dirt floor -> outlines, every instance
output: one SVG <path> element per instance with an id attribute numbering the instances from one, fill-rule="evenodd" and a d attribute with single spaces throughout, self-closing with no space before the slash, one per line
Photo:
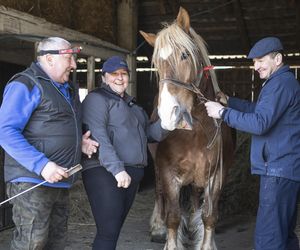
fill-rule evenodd
<path id="1" fill-rule="evenodd" d="M 128 216 L 121 233 L 117 250 L 159 250 L 163 249 L 163 244 L 151 242 L 149 232 L 149 219 L 152 212 L 154 197 L 154 192 L 153 188 L 149 188 L 138 193 L 133 206 Z M 253 249 L 252 244 L 252 238 L 255 218 L 252 216 L 247 216 L 237 215 L 220 221 L 216 230 L 216 241 L 218 249 L 243 250 L 249 250 Z M 95 226 L 92 219 L 87 218 L 89 212 L 84 212 L 86 216 L 80 215 L 76 219 L 70 218 L 68 238 L 68 246 L 66 250 L 86 250 L 91 249 L 91 245 L 95 232 Z M 12 233 L 12 229 L 11 229 L 0 232 L 0 249 L 3 250 L 9 249 L 9 241 Z"/>
<path id="2" fill-rule="evenodd" d="M 162 250 L 165 244 L 155 243 L 150 241 L 149 226 L 149 221 L 154 204 L 154 190 L 153 185 L 146 185 L 138 193 L 132 208 L 127 218 L 121 233 L 118 245 L 116 250 Z M 84 193 L 82 182 L 78 181 L 72 189 L 70 194 L 71 200 L 71 211 L 69 223 L 67 250 L 87 250 L 91 249 L 91 245 L 95 234 L 95 226 L 85 192 Z M 242 214 L 231 216 L 223 216 L 217 225 L 215 238 L 217 246 L 219 250 L 253 250 L 253 233 L 255 225 L 255 216 L 251 216 Z M 12 229 L 9 229 L 4 231 L 0 232 L 0 250 L 8 250 Z M 297 229 L 298 237 L 300 237 L 300 213 L 298 216 L 298 225 Z"/>

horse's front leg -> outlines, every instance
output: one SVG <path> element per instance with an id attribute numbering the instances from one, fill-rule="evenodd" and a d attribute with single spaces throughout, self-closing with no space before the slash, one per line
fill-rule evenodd
<path id="1" fill-rule="evenodd" d="M 211 176 L 210 181 L 211 185 L 209 189 L 208 185 L 205 189 L 205 195 L 204 200 L 202 217 L 204 228 L 204 235 L 203 239 L 202 250 L 216 250 L 217 248 L 216 246 L 214 237 L 216 224 L 217 224 L 218 216 L 218 203 L 221 191 L 219 179 L 220 177 L 218 173 L 213 183 L 212 178 Z"/>
<path id="2" fill-rule="evenodd" d="M 166 239 L 166 234 L 167 234 L 165 222 L 164 217 L 164 212 L 163 199 L 162 194 L 158 193 L 156 193 L 154 209 L 150 220 L 151 241 L 161 243 L 165 243 Z"/>
<path id="3" fill-rule="evenodd" d="M 156 161 L 154 165 L 155 171 L 155 203 L 152 215 L 150 221 L 150 223 L 151 241 L 155 242 L 164 243 L 166 240 L 166 233 L 167 235 L 165 221 L 164 204 L 164 200 L 162 190 L 162 186 L 160 174 L 160 170 L 159 166 L 157 162 Z M 158 144 L 156 143 L 150 143 L 152 144 L 148 144 L 149 150 L 150 151 L 153 158 L 154 160 L 156 157 L 156 153 Z"/>
<path id="4" fill-rule="evenodd" d="M 177 247 L 177 233 L 180 222 L 181 215 L 180 210 L 179 198 L 180 192 L 180 188 L 179 184 L 174 182 L 174 178 L 167 183 L 164 187 L 166 191 L 164 194 L 164 197 L 166 201 L 165 203 L 167 234 L 167 240 L 165 245 L 164 250 L 182 250 L 178 248 Z"/>

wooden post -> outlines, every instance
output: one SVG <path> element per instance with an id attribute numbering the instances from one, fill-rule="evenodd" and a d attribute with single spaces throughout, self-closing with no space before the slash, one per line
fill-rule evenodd
<path id="1" fill-rule="evenodd" d="M 137 43 L 137 19 L 138 15 L 137 10 L 137 0 L 119 0 L 117 7 L 117 37 L 118 45 L 132 52 L 136 49 Z M 136 82 L 137 78 L 136 73 L 136 57 L 135 53 L 132 53 L 126 57 L 131 73 L 129 74 L 131 75 L 129 85 L 127 91 L 131 96 L 136 96 L 136 87 L 137 83 Z"/>
<path id="2" fill-rule="evenodd" d="M 87 62 L 87 86 L 88 92 L 89 92 L 95 88 L 95 57 L 93 56 L 89 56 Z"/>

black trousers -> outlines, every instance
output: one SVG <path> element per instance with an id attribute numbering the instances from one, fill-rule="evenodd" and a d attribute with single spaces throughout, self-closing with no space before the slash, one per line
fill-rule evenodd
<path id="1" fill-rule="evenodd" d="M 85 188 L 91 207 L 97 228 L 97 232 L 93 244 L 93 250 L 115 250 L 116 248 L 117 242 L 122 226 L 133 203 L 139 184 L 143 177 L 144 173 L 144 168 L 126 167 L 126 171 L 130 175 L 132 180 L 130 186 L 126 189 L 117 187 L 117 182 L 114 176 L 103 167 L 99 166 L 94 168 L 83 171 L 82 177 Z"/>

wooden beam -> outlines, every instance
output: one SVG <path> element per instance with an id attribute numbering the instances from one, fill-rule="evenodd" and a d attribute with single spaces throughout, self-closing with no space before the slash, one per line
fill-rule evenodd
<path id="1" fill-rule="evenodd" d="M 236 0 L 233 2 L 234 6 L 234 10 L 236 18 L 236 24 L 238 28 L 238 30 L 240 34 L 243 50 L 246 55 L 249 51 L 251 46 L 249 38 L 245 21 L 243 17 L 243 11 L 241 7 L 241 3 L 240 0 Z"/>
<path id="2" fill-rule="evenodd" d="M 167 0 L 168 5 L 171 7 L 172 13 L 174 15 L 174 19 L 176 17 L 179 10 L 179 1 L 177 0 Z"/>
<path id="3" fill-rule="evenodd" d="M 296 13 L 296 26 L 295 24 L 296 30 L 296 47 L 299 48 L 300 48 L 300 2 L 299 0 L 295 0 L 294 3 L 295 3 Z"/>
<path id="4" fill-rule="evenodd" d="M 138 0 L 119 0 L 117 6 L 117 35 L 118 45 L 123 47 L 131 51 L 135 51 L 137 44 L 137 17 L 138 17 L 137 13 L 138 7 L 137 8 Z M 136 96 L 137 92 L 136 91 L 137 87 L 136 86 L 137 82 L 136 69 L 136 54 L 129 54 L 126 59 L 131 72 L 130 77 L 129 85 L 127 90 L 130 95 Z"/>
<path id="5" fill-rule="evenodd" d="M 27 36 L 26 39 L 34 42 L 40 40 L 40 38 L 52 36 L 57 36 L 62 37 L 69 41 L 83 46 L 82 54 L 88 56 L 94 56 L 104 58 L 104 59 L 112 55 L 121 54 L 125 57 L 130 52 L 127 50 L 89 35 L 54 24 L 48 22 L 44 19 L 38 17 L 32 16 L 26 13 L 22 12 L 2 6 L 0 6 L 0 34 L 13 34 L 18 35 L 18 38 L 23 39 L 21 38 Z"/>
<path id="6" fill-rule="evenodd" d="M 167 13 L 165 5 L 165 0 L 156 0 L 159 6 L 159 11 L 160 15 L 166 15 Z"/>
<path id="7" fill-rule="evenodd" d="M 89 92 L 95 88 L 95 57 L 91 56 L 89 56 L 87 62 L 87 88 Z"/>

